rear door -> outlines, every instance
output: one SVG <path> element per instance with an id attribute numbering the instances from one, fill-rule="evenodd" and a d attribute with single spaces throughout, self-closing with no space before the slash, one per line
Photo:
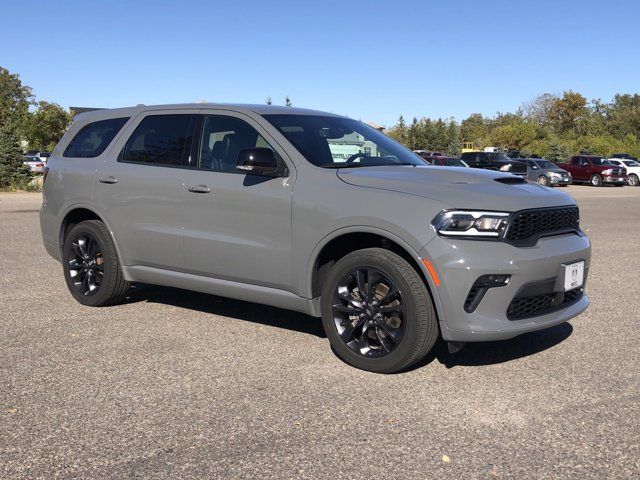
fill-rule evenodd
<path id="1" fill-rule="evenodd" d="M 183 189 L 181 172 L 188 162 L 191 145 L 193 124 L 197 116 L 188 111 L 169 110 L 144 112 L 130 128 L 120 143 L 118 150 L 99 172 L 94 191 L 94 198 L 104 212 L 119 247 L 124 265 L 141 265 L 180 271 L 184 270 L 184 263 L 182 239 L 183 217 Z"/>
<path id="2" fill-rule="evenodd" d="M 292 190 L 295 179 L 295 171 L 289 162 L 287 176 L 274 178 L 248 175 L 235 169 L 238 152 L 245 148 L 263 147 L 272 148 L 280 162 L 285 162 L 286 154 L 254 119 L 242 114 L 225 111 L 207 111 L 203 117 L 199 136 L 191 155 L 199 159 L 192 169 L 184 171 L 184 185 L 182 196 L 185 205 L 184 234 L 185 265 L 187 272 L 227 280 L 285 289 L 291 285 L 291 220 Z"/>

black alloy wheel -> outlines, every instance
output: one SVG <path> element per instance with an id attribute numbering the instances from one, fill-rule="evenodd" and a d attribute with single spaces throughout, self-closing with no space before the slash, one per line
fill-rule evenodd
<path id="1" fill-rule="evenodd" d="M 341 339 L 351 350 L 360 355 L 371 358 L 382 357 L 393 351 L 399 344 L 404 336 L 405 328 L 406 310 L 402 294 L 395 282 L 379 270 L 367 267 L 356 267 L 349 271 L 339 282 L 334 292 L 332 306 L 334 322 Z"/>
<path id="2" fill-rule="evenodd" d="M 68 260 L 69 272 L 75 288 L 78 292 L 86 296 L 97 294 L 104 278 L 104 260 L 101 247 L 96 239 L 87 233 L 82 233 L 71 239 L 73 253 L 72 257 Z"/>
<path id="3" fill-rule="evenodd" d="M 125 280 L 114 243 L 110 233 L 104 223 L 98 220 L 86 220 L 72 227 L 66 235 L 62 250 L 62 262 L 65 279 L 69 290 L 72 295 L 79 303 L 89 306 L 103 306 L 117 303 L 124 299 L 131 284 Z"/>
<path id="4" fill-rule="evenodd" d="M 351 252 L 337 261 L 324 279 L 321 294 L 321 306 L 323 326 L 334 352 L 346 363 L 361 369 L 379 373 L 397 373 L 417 363 L 434 347 L 439 331 L 437 315 L 425 279 L 415 267 L 395 252 L 380 247 L 372 247 Z"/>

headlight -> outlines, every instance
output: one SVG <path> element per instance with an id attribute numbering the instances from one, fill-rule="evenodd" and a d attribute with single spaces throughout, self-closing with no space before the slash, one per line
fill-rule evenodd
<path id="1" fill-rule="evenodd" d="M 453 211 L 444 211 L 438 214 L 433 220 L 431 224 L 437 233 L 442 236 L 484 238 L 497 238 L 502 235 L 508 223 L 509 213 L 502 212 L 468 211 L 457 210 Z"/>
<path id="2" fill-rule="evenodd" d="M 562 175 L 560 173 L 556 172 L 549 172 L 550 177 L 555 178 L 561 178 Z"/>
<path id="3" fill-rule="evenodd" d="M 500 167 L 500 171 L 510 171 L 511 167 L 511 164 L 506 164 L 508 165 L 504 165 Z"/>
<path id="4" fill-rule="evenodd" d="M 602 171 L 602 174 L 607 175 L 611 175 L 613 173 L 613 169 L 606 169 Z"/>

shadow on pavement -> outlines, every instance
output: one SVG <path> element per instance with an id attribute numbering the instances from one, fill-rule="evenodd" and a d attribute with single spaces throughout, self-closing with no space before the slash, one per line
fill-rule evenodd
<path id="1" fill-rule="evenodd" d="M 326 338 L 321 319 L 291 311 L 263 305 L 168 287 L 135 284 L 132 289 L 131 294 L 124 303 L 147 302 L 160 303 L 260 324 L 304 333 L 321 338 Z M 427 365 L 436 360 L 448 368 L 459 366 L 483 366 L 502 363 L 535 354 L 560 344 L 572 334 L 573 328 L 568 322 L 547 329 L 524 334 L 509 340 L 490 342 L 469 343 L 461 350 L 453 354 L 449 353 L 446 342 L 439 340 L 432 351 L 419 363 L 407 370 L 410 371 Z"/>
<path id="2" fill-rule="evenodd" d="M 313 335 L 322 338 L 326 338 L 321 319 L 300 313 L 268 306 L 206 294 L 190 291 L 167 287 L 135 284 L 132 288 L 131 293 L 123 303 L 135 303 L 144 301 L 164 304 L 232 318 Z"/>
<path id="3" fill-rule="evenodd" d="M 450 354 L 444 341 L 438 342 L 433 357 L 448 368 L 459 366 L 482 366 L 496 364 L 510 361 L 538 353 L 561 343 L 573 333 L 573 327 L 568 322 L 547 329 L 524 334 L 509 340 L 490 342 L 467 343 L 462 350 L 454 354 Z"/>

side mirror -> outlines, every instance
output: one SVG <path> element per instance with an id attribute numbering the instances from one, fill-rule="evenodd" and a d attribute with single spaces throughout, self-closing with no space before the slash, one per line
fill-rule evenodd
<path id="1" fill-rule="evenodd" d="M 254 148 L 240 150 L 237 157 L 236 165 L 236 169 L 250 175 L 258 175 L 275 177 L 280 176 L 284 173 L 283 169 L 278 167 L 278 165 L 273 150 L 269 148 L 256 147 Z"/>

